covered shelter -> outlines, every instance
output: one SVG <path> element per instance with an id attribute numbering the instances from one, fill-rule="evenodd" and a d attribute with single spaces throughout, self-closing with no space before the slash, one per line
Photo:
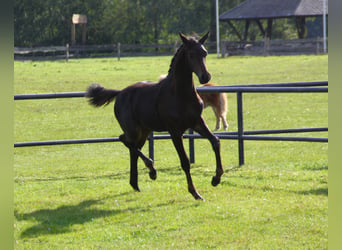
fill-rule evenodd
<path id="1" fill-rule="evenodd" d="M 255 22 L 258 26 L 263 36 L 267 39 L 271 39 L 272 35 L 272 25 L 274 19 L 287 18 L 295 18 L 299 39 L 304 38 L 306 30 L 306 17 L 310 17 L 323 16 L 324 14 L 328 14 L 328 0 L 247 0 L 239 5 L 225 12 L 219 16 L 219 20 L 228 22 L 241 41 L 246 41 L 248 36 L 248 30 L 251 22 Z M 234 20 L 240 20 L 245 21 L 245 27 L 243 35 L 241 35 L 231 21 Z M 267 20 L 267 27 L 263 27 L 261 20 Z M 325 11 L 323 10 L 324 2 L 326 7 Z"/>

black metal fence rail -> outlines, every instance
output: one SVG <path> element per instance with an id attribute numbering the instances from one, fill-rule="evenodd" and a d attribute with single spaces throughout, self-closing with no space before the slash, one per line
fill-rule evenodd
<path id="1" fill-rule="evenodd" d="M 86 92 L 68 92 L 66 93 L 54 93 L 36 94 L 20 94 L 14 95 L 14 100 L 26 100 L 43 99 L 48 99 L 67 98 L 71 98 L 80 97 L 84 97 L 85 93 Z"/>
<path id="2" fill-rule="evenodd" d="M 255 139 L 256 137 L 252 137 L 249 135 L 268 134 L 293 133 L 319 132 L 327 132 L 329 127 L 321 127 L 319 128 L 311 128 L 293 129 L 271 130 L 245 131 L 244 132 L 243 140 L 248 140 L 254 138 L 251 140 L 274 140 L 297 141 L 303 141 L 324 142 L 328 142 L 328 138 L 312 137 L 278 137 L 272 136 L 268 137 L 264 136 L 259 136 Z M 77 139 L 59 140 L 43 141 L 21 142 L 14 143 L 14 147 L 23 147 L 42 146 L 63 145 L 78 144 L 99 143 L 112 142 L 116 142 L 120 141 L 118 137 L 109 137 L 107 138 L 97 138 Z M 222 139 L 238 139 L 238 132 L 218 132 L 213 134 L 217 135 L 216 136 Z M 191 132 L 188 134 L 184 134 L 182 138 L 189 139 L 205 139 L 198 134 L 192 134 Z M 157 135 L 153 134 L 153 140 L 170 139 L 172 137 L 168 134 L 161 134 Z M 151 140 L 150 136 L 147 140 Z"/>
<path id="3" fill-rule="evenodd" d="M 316 137 L 282 136 L 260 136 L 270 134 L 293 133 L 322 132 L 327 132 L 329 127 L 311 128 L 287 129 L 244 131 L 243 126 L 243 101 L 242 94 L 245 93 L 328 93 L 328 81 L 317 81 L 315 82 L 306 82 L 284 83 L 267 84 L 245 85 L 220 86 L 206 87 L 198 87 L 197 90 L 204 93 L 215 92 L 235 92 L 237 95 L 237 105 L 238 131 L 234 132 L 229 132 L 213 133 L 221 139 L 229 139 L 238 140 L 239 156 L 239 165 L 244 165 L 244 140 L 250 140 L 275 141 L 294 141 L 317 142 L 328 143 L 328 138 Z M 25 142 L 20 142 L 14 143 L 14 147 L 42 146 L 71 144 L 94 143 L 115 142 L 119 141 L 119 137 L 112 137 L 110 138 L 95 138 L 83 139 L 61 140 L 47 141 Z M 14 95 L 14 100 L 50 99 L 55 98 L 65 98 L 84 97 L 85 92 L 70 92 L 68 93 L 27 94 Z M 189 140 L 190 162 L 195 163 L 194 144 L 194 139 L 203 138 L 198 134 L 194 134 L 190 129 L 188 134 L 184 134 L 183 137 Z M 150 158 L 154 159 L 154 140 L 168 139 L 172 138 L 167 134 L 162 134 L 154 135 L 153 133 L 148 137 L 149 143 L 149 154 Z"/>

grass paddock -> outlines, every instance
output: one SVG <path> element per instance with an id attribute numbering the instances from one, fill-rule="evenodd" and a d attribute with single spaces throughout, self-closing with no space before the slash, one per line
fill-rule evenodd
<path id="1" fill-rule="evenodd" d="M 185 176 L 181 169 L 177 154 L 170 140 L 155 141 L 155 164 L 158 174 L 156 182 L 149 179 L 147 168 L 139 161 L 139 179 L 140 193 L 133 191 L 129 184 L 129 152 L 122 143 L 110 143 L 20 148 L 14 149 L 14 236 L 16 249 L 106 249 L 110 248 L 127 249 L 149 248 L 154 249 L 197 249 L 202 248 L 257 249 L 284 248 L 307 249 L 328 248 L 328 143 L 245 141 L 245 166 L 238 167 L 237 140 L 221 140 L 222 160 L 225 172 L 220 185 L 212 188 L 210 181 L 215 172 L 215 158 L 209 142 L 202 139 L 195 141 L 196 162 L 191 169 L 194 183 L 199 193 L 205 198 L 205 202 L 195 201 L 187 191 Z M 106 87 L 120 89 L 139 80 L 157 80 L 160 74 L 168 73 L 171 56 L 126 58 L 88 59 L 48 62 L 14 62 L 14 94 L 84 91 L 90 83 L 97 82 Z M 113 104 L 97 109 L 92 107 L 82 98 L 68 99 L 15 101 L 15 142 L 42 140 L 74 139 L 119 136 L 122 132 L 113 115 Z M 222 85 L 308 81 L 326 80 L 328 75 L 328 56 L 238 57 L 219 59 L 209 54 L 207 61 L 208 70 L 212 75 L 212 81 Z M 324 93 L 265 93 L 259 94 L 249 93 L 244 95 L 244 120 L 245 130 L 315 127 L 328 126 L 328 95 Z M 230 131 L 237 131 L 236 108 L 236 95 L 228 93 L 229 106 L 228 119 Z M 215 127 L 215 118 L 211 109 L 204 109 L 203 116 L 211 129 Z M 309 135 L 327 137 L 327 132 Z M 147 153 L 146 145 L 142 150 Z"/>

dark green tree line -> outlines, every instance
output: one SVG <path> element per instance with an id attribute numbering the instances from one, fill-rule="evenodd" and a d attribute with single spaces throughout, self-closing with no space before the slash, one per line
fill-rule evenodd
<path id="1" fill-rule="evenodd" d="M 200 34 L 210 30 L 212 42 L 216 40 L 215 7 L 215 0 L 206 1 L 186 0 L 65 0 L 14 0 L 14 46 L 65 45 L 71 41 L 71 19 L 73 14 L 82 14 L 87 15 L 87 44 L 114 44 L 118 42 L 126 44 L 163 43 L 173 43 L 177 38 L 178 31 L 189 34 L 193 32 Z M 229 10 L 245 0 L 219 0 L 220 13 Z M 227 25 L 221 22 L 221 37 L 236 39 Z M 76 41 L 80 41 L 80 27 L 76 27 L 77 35 Z M 239 29 L 244 30 L 243 22 L 236 24 Z M 280 27 L 279 33 L 283 32 Z"/>

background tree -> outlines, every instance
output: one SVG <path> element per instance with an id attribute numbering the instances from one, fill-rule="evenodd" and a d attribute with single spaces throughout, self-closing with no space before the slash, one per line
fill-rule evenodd
<path id="1" fill-rule="evenodd" d="M 73 14 L 82 14 L 87 15 L 87 44 L 111 44 L 119 42 L 126 44 L 165 43 L 174 43 L 178 38 L 178 33 L 183 32 L 188 34 L 195 33 L 200 35 L 211 30 L 211 41 L 216 41 L 216 0 L 204 1 L 186 0 L 63 0 L 14 0 L 14 46 L 64 45 L 71 42 L 71 19 Z M 275 26 L 274 36 L 284 38 L 295 35 L 295 22 L 279 20 Z M 236 36 L 225 22 L 220 22 L 220 39 L 237 40 Z M 229 10 L 245 0 L 219 0 L 219 13 Z M 264 39 L 260 35 L 256 26 L 250 25 L 250 39 Z M 244 22 L 235 21 L 234 23 L 241 33 L 244 28 Z M 77 41 L 81 41 L 81 32 L 77 29 Z"/>

